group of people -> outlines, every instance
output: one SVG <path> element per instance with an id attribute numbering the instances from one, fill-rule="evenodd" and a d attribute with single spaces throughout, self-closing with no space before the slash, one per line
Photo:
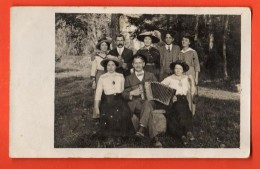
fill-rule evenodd
<path id="1" fill-rule="evenodd" d="M 167 131 L 170 135 L 179 137 L 185 145 L 195 139 L 192 133 L 192 118 L 195 111 L 195 105 L 192 101 L 198 83 L 198 79 L 200 68 L 198 56 L 196 51 L 189 46 L 192 42 L 192 38 L 189 34 L 185 34 L 182 39 L 182 51 L 179 46 L 173 44 L 174 40 L 174 35 L 170 32 L 165 33 L 164 40 L 165 45 L 156 47 L 156 43 L 160 42 L 159 38 L 155 37 L 152 32 L 145 32 L 138 35 L 137 39 L 144 43 L 144 47 L 140 48 L 134 56 L 132 51 L 124 46 L 124 36 L 119 34 L 116 38 L 116 48 L 110 50 L 111 39 L 103 38 L 98 41 L 96 48 L 100 51 L 92 62 L 91 75 L 93 89 L 96 89 L 95 94 L 93 114 L 93 118 L 99 121 L 99 130 L 98 135 L 106 139 L 110 139 L 118 145 L 122 144 L 124 138 L 130 137 L 134 135 L 139 138 L 144 138 L 147 130 L 153 147 L 161 147 L 163 146 L 158 137 L 158 132 L 155 127 L 153 120 L 153 109 L 162 108 L 166 110 L 167 127 Z M 172 99 L 171 105 L 167 106 L 163 105 L 156 101 L 146 100 L 142 97 L 144 90 L 138 86 L 148 81 L 158 81 L 167 86 L 176 90 L 176 94 Z M 139 126 L 137 130 L 133 127 L 132 118 L 135 115 L 139 120 Z"/>

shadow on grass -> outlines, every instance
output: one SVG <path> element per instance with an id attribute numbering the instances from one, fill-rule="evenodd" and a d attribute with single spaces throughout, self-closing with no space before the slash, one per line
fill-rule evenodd
<path id="1" fill-rule="evenodd" d="M 206 87 L 210 89 L 221 90 L 232 92 L 239 92 L 240 89 L 239 88 L 237 85 L 239 85 L 239 83 L 234 81 L 229 81 L 219 80 L 215 80 L 213 81 L 203 81 L 199 83 L 199 87 Z"/>

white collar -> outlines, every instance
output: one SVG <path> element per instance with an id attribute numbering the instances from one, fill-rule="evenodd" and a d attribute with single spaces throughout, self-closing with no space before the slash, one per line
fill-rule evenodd
<path id="1" fill-rule="evenodd" d="M 108 75 L 112 76 L 116 75 L 116 72 L 110 73 L 111 72 L 107 72 Z"/>
<path id="2" fill-rule="evenodd" d="M 170 47 L 170 51 L 172 48 L 172 44 L 168 45 L 166 43 L 165 47 L 168 51 L 168 47 Z"/>
<path id="3" fill-rule="evenodd" d="M 195 50 L 189 47 L 188 49 L 184 51 L 182 48 L 181 52 L 184 53 L 185 53 L 189 51 L 193 51 Z"/>
<path id="4" fill-rule="evenodd" d="M 103 56 L 99 54 L 103 54 L 101 53 L 97 53 L 96 57 L 97 56 L 103 59 L 105 59 L 107 57 L 107 55 Z"/>
<path id="5" fill-rule="evenodd" d="M 110 73 L 111 72 L 107 72 L 107 74 L 112 75 L 116 74 L 116 72 Z"/>
<path id="6" fill-rule="evenodd" d="M 150 50 L 152 46 L 147 47 L 145 46 L 144 45 L 144 49 Z"/>
<path id="7" fill-rule="evenodd" d="M 137 72 L 135 71 L 136 76 L 138 74 L 139 74 L 143 73 L 144 75 L 144 70 L 140 71 L 142 72 Z"/>

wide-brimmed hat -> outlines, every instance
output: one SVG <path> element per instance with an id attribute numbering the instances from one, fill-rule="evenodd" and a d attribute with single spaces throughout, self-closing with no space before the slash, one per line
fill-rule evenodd
<path id="1" fill-rule="evenodd" d="M 132 63 L 135 58 L 140 58 L 146 63 L 147 63 L 147 59 L 146 56 L 145 56 L 142 54 L 135 54 L 132 58 Z"/>
<path id="2" fill-rule="evenodd" d="M 160 42 L 160 39 L 155 36 L 153 32 L 144 32 L 140 34 L 137 36 L 137 38 L 138 40 L 144 42 L 144 38 L 148 36 L 149 37 L 152 39 L 152 43 L 156 43 Z"/>
<path id="3" fill-rule="evenodd" d="M 113 61 L 117 67 L 121 65 L 121 62 L 118 57 L 110 55 L 109 55 L 103 60 L 102 60 L 100 64 L 105 68 L 106 67 L 108 62 L 111 61 Z"/>
<path id="4" fill-rule="evenodd" d="M 96 46 L 96 48 L 100 50 L 100 45 L 104 42 L 108 44 L 108 50 L 111 43 L 112 43 L 112 39 L 105 37 L 103 39 L 102 37 L 99 41 L 98 39 L 98 42 Z"/>
<path id="5" fill-rule="evenodd" d="M 177 60 L 177 61 L 170 64 L 170 68 L 173 70 L 175 69 L 175 65 L 177 65 L 177 64 L 182 66 L 183 70 L 183 72 L 187 72 L 189 70 L 189 66 L 183 61 L 181 60 Z"/>

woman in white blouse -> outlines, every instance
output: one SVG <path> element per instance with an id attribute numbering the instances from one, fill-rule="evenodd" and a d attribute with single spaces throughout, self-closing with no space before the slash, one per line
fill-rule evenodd
<path id="1" fill-rule="evenodd" d="M 173 99 L 173 103 L 169 109 L 168 108 L 167 117 L 167 129 L 169 133 L 173 136 L 177 136 L 181 138 L 184 144 L 188 144 L 188 141 L 191 141 L 195 139 L 193 136 L 192 131 L 192 113 L 189 107 L 187 96 L 188 94 L 194 95 L 195 91 L 195 87 L 193 77 L 189 75 L 190 76 L 183 74 L 189 70 L 189 66 L 184 62 L 178 60 L 178 61 L 174 62 L 170 64 L 170 68 L 173 70 L 174 74 L 164 79 L 161 83 L 166 85 L 174 89 L 176 89 L 176 94 Z"/>
<path id="2" fill-rule="evenodd" d="M 134 133 L 133 125 L 131 119 L 132 115 L 125 101 L 122 97 L 122 93 L 124 89 L 124 84 L 125 80 L 122 74 L 115 72 L 116 67 L 118 67 L 120 63 L 119 59 L 114 56 L 108 55 L 105 60 L 101 61 L 101 65 L 103 66 L 106 73 L 100 76 L 97 86 L 95 96 L 94 114 L 98 117 L 100 117 L 100 127 L 99 136 L 100 136 L 106 139 L 116 139 L 115 143 L 119 145 L 122 137 L 127 137 Z"/>

